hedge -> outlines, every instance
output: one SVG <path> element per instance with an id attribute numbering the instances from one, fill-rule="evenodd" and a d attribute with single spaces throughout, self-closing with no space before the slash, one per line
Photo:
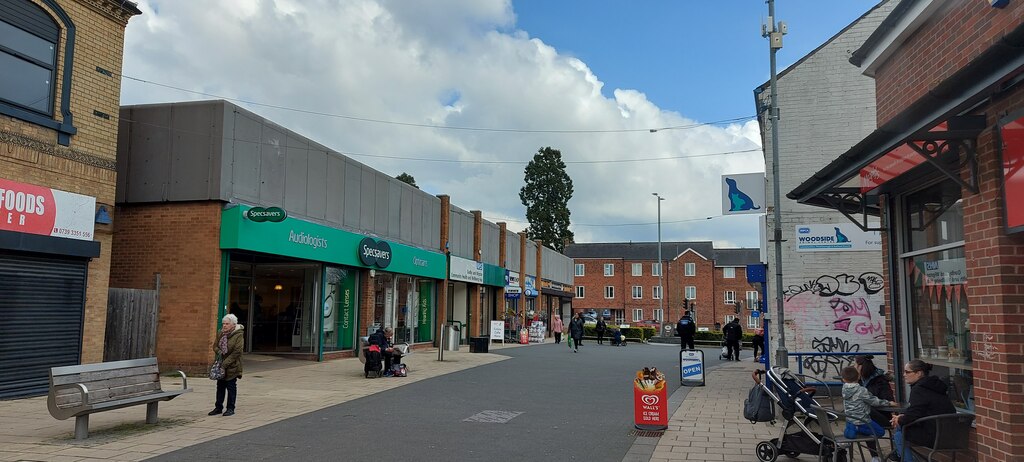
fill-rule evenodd
<path id="1" fill-rule="evenodd" d="M 645 341 L 655 336 L 657 329 L 652 327 L 629 327 L 625 328 L 618 328 L 622 331 L 623 337 L 630 339 L 639 339 Z M 584 337 L 597 337 L 596 327 L 592 326 L 584 326 Z M 616 327 L 609 326 L 605 332 L 605 337 L 610 338 L 612 337 Z"/>

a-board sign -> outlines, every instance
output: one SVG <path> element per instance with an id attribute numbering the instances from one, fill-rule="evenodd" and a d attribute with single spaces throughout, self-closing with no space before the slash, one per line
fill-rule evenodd
<path id="1" fill-rule="evenodd" d="M 498 321 L 490 321 L 490 340 L 501 340 L 504 344 L 504 328 L 505 322 L 500 320 Z"/>
<path id="2" fill-rule="evenodd" d="M 705 386 L 704 354 L 702 350 L 681 350 L 679 354 L 680 376 L 680 384 L 684 386 Z"/>
<path id="3" fill-rule="evenodd" d="M 634 400 L 634 424 L 637 429 L 644 430 L 665 430 L 668 426 L 668 413 L 667 386 L 664 374 L 653 367 L 647 367 L 637 372 L 633 380 Z"/>

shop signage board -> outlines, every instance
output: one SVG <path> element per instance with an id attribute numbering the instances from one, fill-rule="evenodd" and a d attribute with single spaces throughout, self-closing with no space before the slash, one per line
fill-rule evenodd
<path id="1" fill-rule="evenodd" d="M 379 268 L 385 258 L 387 271 L 396 273 L 440 279 L 444 279 L 447 273 L 445 254 L 425 250 L 410 246 L 378 239 L 371 239 L 375 244 L 369 256 L 373 256 L 372 265 L 364 263 L 361 256 L 366 254 L 362 245 L 366 236 L 290 217 L 280 222 L 255 222 L 244 218 L 244 213 L 251 208 L 240 204 L 222 211 L 220 246 L 224 249 L 240 249 L 358 267 Z M 383 250 L 381 243 L 387 244 Z"/>
<path id="2" fill-rule="evenodd" d="M 455 256 L 450 256 L 449 278 L 453 280 L 462 281 L 471 283 L 484 284 L 484 263 Z"/>
<path id="3" fill-rule="evenodd" d="M 706 382 L 704 362 L 704 354 L 702 350 L 692 350 L 686 349 L 679 352 L 680 375 L 680 384 L 684 386 L 704 386 Z"/>
<path id="4" fill-rule="evenodd" d="M 254 207 L 244 212 L 243 216 L 253 222 L 279 222 L 284 221 L 287 217 L 285 210 L 279 207 L 270 207 L 266 208 L 260 207 Z"/>
<path id="5" fill-rule="evenodd" d="M 1009 117 L 1001 123 L 1000 135 L 1002 164 L 1003 168 L 1003 188 L 1005 208 L 1005 217 L 1006 229 L 1009 234 L 1024 231 L 1024 115 L 1018 113 Z"/>
<path id="6" fill-rule="evenodd" d="M 418 334 L 415 341 L 426 341 L 432 339 L 432 323 L 431 302 L 433 299 L 433 291 L 434 283 L 431 281 L 420 281 L 418 293 L 419 298 L 418 303 L 418 320 L 416 329 Z"/>
<path id="7" fill-rule="evenodd" d="M 646 367 L 636 373 L 633 382 L 634 412 L 634 425 L 637 429 L 646 430 L 665 430 L 668 426 L 668 403 L 665 375 L 653 367 Z"/>
<path id="8" fill-rule="evenodd" d="M 0 178 L 0 230 L 62 238 L 92 241 L 94 236 L 94 229 L 96 202 L 94 197 L 23 183 L 16 182 Z"/>
<path id="9" fill-rule="evenodd" d="M 490 321 L 490 340 L 500 340 L 504 345 L 504 332 L 505 322 L 499 320 L 497 321 Z"/>
<path id="10" fill-rule="evenodd" d="M 380 241 L 368 237 L 361 240 L 357 248 L 357 251 L 361 262 L 367 266 L 374 266 L 383 269 L 388 267 L 392 260 L 392 251 L 390 246 L 387 241 L 380 240 Z"/>
<path id="11" fill-rule="evenodd" d="M 765 196 L 766 182 L 764 173 L 750 173 L 744 174 L 722 175 L 721 192 L 722 214 L 727 215 L 750 214 L 764 214 L 766 210 L 765 203 Z"/>
<path id="12" fill-rule="evenodd" d="M 795 226 L 795 245 L 797 251 L 806 252 L 841 251 L 881 251 L 882 238 L 879 231 L 865 232 L 853 223 L 835 223 L 833 224 L 804 224 Z"/>

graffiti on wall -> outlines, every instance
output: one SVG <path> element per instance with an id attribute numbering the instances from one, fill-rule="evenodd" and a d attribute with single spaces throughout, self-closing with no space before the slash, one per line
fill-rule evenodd
<path id="1" fill-rule="evenodd" d="M 829 380 L 840 373 L 842 368 L 852 363 L 853 356 L 831 354 L 840 353 L 855 353 L 865 351 L 885 351 L 885 322 L 882 309 L 884 303 L 883 278 L 878 272 L 827 274 L 808 279 L 802 283 L 789 285 L 783 293 L 787 320 L 787 336 L 793 340 L 789 351 L 809 353 L 830 353 L 822 356 L 804 356 L 801 360 L 805 373 Z"/>

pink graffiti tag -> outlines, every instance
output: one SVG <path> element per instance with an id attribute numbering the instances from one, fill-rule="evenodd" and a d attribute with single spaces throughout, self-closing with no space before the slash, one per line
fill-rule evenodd
<path id="1" fill-rule="evenodd" d="M 874 335 L 876 332 L 881 333 L 882 328 L 881 323 L 873 321 L 865 298 L 855 298 L 849 301 L 846 301 L 839 297 L 834 297 L 828 301 L 837 319 L 833 322 L 834 330 L 849 332 L 852 326 L 855 333 L 863 335 Z"/>

